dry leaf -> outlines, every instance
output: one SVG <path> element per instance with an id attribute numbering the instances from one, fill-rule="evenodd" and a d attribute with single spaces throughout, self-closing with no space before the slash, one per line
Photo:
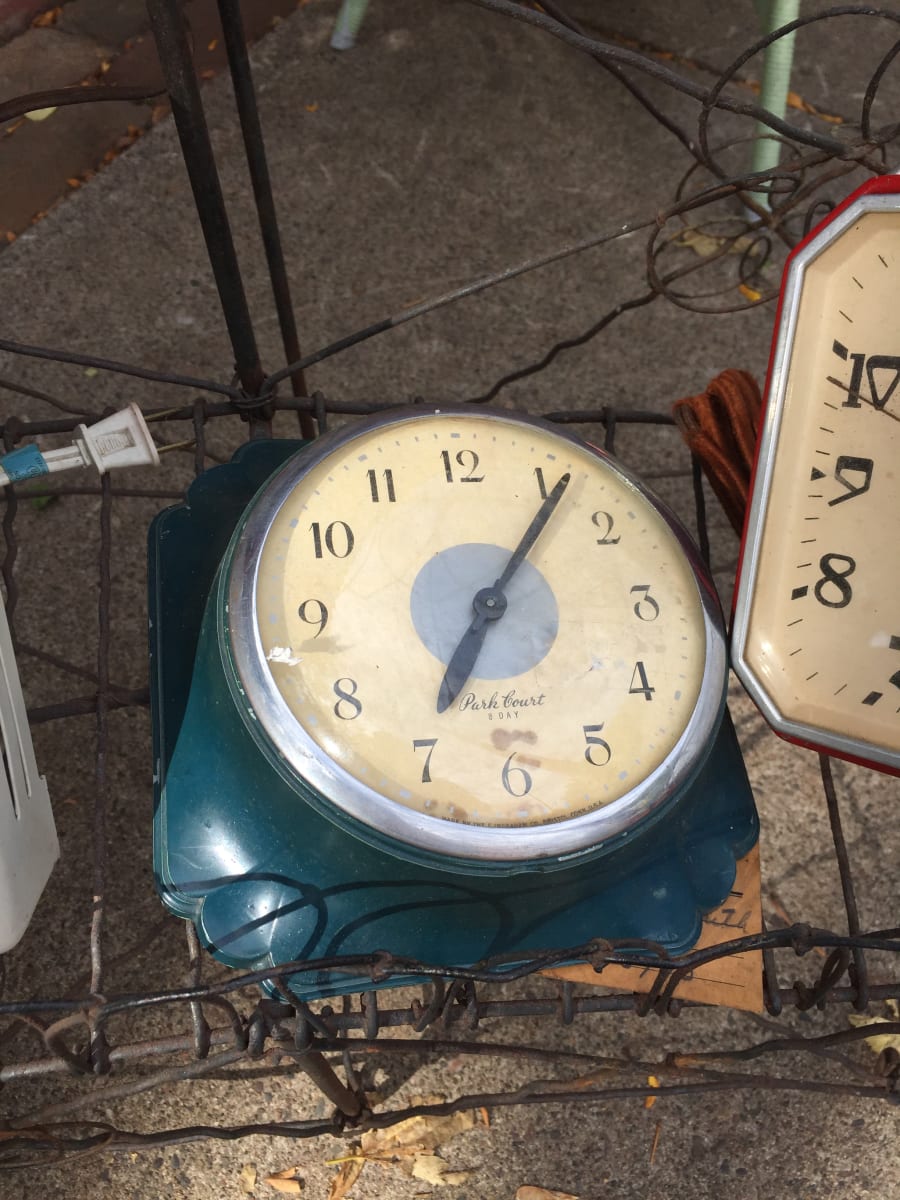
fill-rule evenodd
<path id="1" fill-rule="evenodd" d="M 662 1121 L 658 1121 L 656 1127 L 652 1143 L 649 1161 L 650 1165 L 653 1166 L 655 1161 L 657 1150 L 661 1135 Z"/>
<path id="2" fill-rule="evenodd" d="M 468 1171 L 451 1171 L 446 1169 L 449 1165 L 446 1160 L 437 1155 L 424 1154 L 415 1156 L 412 1163 L 412 1177 L 436 1186 L 455 1186 L 466 1182 L 472 1173 Z"/>
<path id="3" fill-rule="evenodd" d="M 239 1178 L 239 1185 L 242 1192 L 246 1194 L 251 1194 L 255 1187 L 257 1179 L 257 1170 L 255 1164 L 251 1163 L 247 1163 L 242 1166 Z"/>
<path id="4" fill-rule="evenodd" d="M 359 1154 L 366 1160 L 399 1167 L 405 1174 L 437 1186 L 443 1186 L 464 1183 L 471 1172 L 447 1170 L 449 1163 L 434 1152 L 452 1138 L 476 1126 L 476 1114 L 472 1110 L 445 1115 L 422 1115 L 406 1119 L 389 1128 L 369 1131 L 362 1135 Z M 437 1104 L 445 1102 L 443 1096 L 414 1097 L 412 1104 Z"/>
<path id="5" fill-rule="evenodd" d="M 707 234 L 697 229 L 688 228 L 681 231 L 674 240 L 677 245 L 684 246 L 693 250 L 701 257 L 711 257 L 719 254 L 724 250 L 729 254 L 744 253 L 752 247 L 751 239 L 745 235 L 735 238 Z"/>
<path id="6" fill-rule="evenodd" d="M 886 1000 L 886 1006 L 892 1015 L 888 1018 L 882 1017 L 871 1017 L 861 1014 L 852 1014 L 848 1016 L 849 1022 L 855 1027 L 884 1023 L 896 1023 L 900 1018 L 900 1003 L 895 1000 Z M 875 1054 L 881 1054 L 884 1050 L 892 1048 L 900 1052 L 900 1034 L 889 1034 L 885 1035 L 873 1035 L 864 1039 L 866 1043 Z"/>
<path id="7" fill-rule="evenodd" d="M 28 120 L 38 122 L 45 120 L 56 111 L 56 106 L 31 110 L 24 115 Z"/>
<path id="8" fill-rule="evenodd" d="M 31 23 L 32 27 L 38 28 L 49 27 L 57 23 L 58 18 L 62 12 L 62 6 L 57 6 L 34 17 Z"/>
<path id="9" fill-rule="evenodd" d="M 290 1167 L 283 1171 L 267 1176 L 265 1182 L 274 1189 L 284 1194 L 300 1195 L 304 1186 L 302 1180 L 297 1178 L 298 1167 Z"/>
<path id="10" fill-rule="evenodd" d="M 476 1123 L 475 1113 L 468 1110 L 444 1116 L 414 1116 L 385 1129 L 369 1131 L 363 1134 L 361 1142 L 362 1153 L 366 1157 L 380 1158 L 395 1152 L 432 1152 L 451 1138 L 474 1127 Z M 414 1099 L 413 1104 L 435 1104 L 443 1102 L 443 1097 L 432 1096 Z"/>
<path id="11" fill-rule="evenodd" d="M 333 1178 L 327 1200 L 344 1200 L 350 1189 L 359 1177 L 365 1164 L 365 1160 L 360 1158 L 352 1158 L 345 1161 Z"/>
<path id="12" fill-rule="evenodd" d="M 572 1194 L 559 1191 L 549 1190 L 537 1186 L 523 1185 L 517 1189 L 515 1196 L 515 1200 L 578 1200 L 578 1197 Z"/>

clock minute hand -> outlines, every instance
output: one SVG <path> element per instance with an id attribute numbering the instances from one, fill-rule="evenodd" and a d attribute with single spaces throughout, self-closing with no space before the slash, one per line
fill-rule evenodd
<path id="1" fill-rule="evenodd" d="M 503 616 L 508 606 L 504 590 L 540 535 L 570 482 L 570 473 L 565 473 L 547 496 L 510 557 L 501 575 L 492 586 L 480 589 L 473 599 L 472 605 L 475 615 L 452 655 L 441 683 L 437 703 L 437 712 L 444 712 L 453 702 L 467 681 L 473 670 L 490 624 Z"/>
<path id="2" fill-rule="evenodd" d="M 570 473 L 564 473 L 543 502 L 512 554 L 503 572 L 493 586 L 501 592 L 530 551 L 562 497 L 570 481 Z"/>

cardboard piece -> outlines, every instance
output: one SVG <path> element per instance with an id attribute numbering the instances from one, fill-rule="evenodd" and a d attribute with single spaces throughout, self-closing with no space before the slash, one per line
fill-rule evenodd
<path id="1" fill-rule="evenodd" d="M 760 1013 L 764 1011 L 762 979 L 762 956 L 759 950 L 720 958 L 695 970 L 679 984 L 674 996 L 704 1004 L 725 1006 Z M 760 860 L 758 843 L 737 865 L 735 882 L 729 895 L 722 905 L 705 917 L 696 948 L 705 948 L 762 931 Z M 599 976 L 588 963 L 544 972 L 549 976 L 617 991 L 624 990 L 645 993 L 650 991 L 659 972 L 653 968 L 608 965 Z"/>

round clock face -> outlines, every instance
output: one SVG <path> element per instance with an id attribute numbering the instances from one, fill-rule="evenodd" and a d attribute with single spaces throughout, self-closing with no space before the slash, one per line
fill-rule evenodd
<path id="1" fill-rule="evenodd" d="M 736 605 L 734 652 L 736 669 L 775 729 L 796 740 L 889 769 L 900 769 L 900 622 L 895 516 L 900 505 L 900 356 L 900 317 L 895 295 L 900 266 L 900 203 L 893 180 L 890 195 L 861 195 L 793 257 L 783 292 L 781 326 L 773 356 L 768 406 L 760 449 Z"/>
<path id="2" fill-rule="evenodd" d="M 257 498 L 235 549 L 229 585 L 230 648 L 257 727 L 302 780 L 328 805 L 384 836 L 441 855 L 508 862 L 579 852 L 631 827 L 668 800 L 703 758 L 721 711 L 725 671 L 724 648 L 712 588 L 700 580 L 689 541 L 668 515 L 610 459 L 542 423 L 480 410 L 415 407 L 321 438 L 284 468 Z"/>

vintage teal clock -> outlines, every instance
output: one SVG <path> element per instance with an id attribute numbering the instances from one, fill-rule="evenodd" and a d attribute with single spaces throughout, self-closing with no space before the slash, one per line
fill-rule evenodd
<path id="1" fill-rule="evenodd" d="M 758 820 L 725 706 L 728 659 L 715 591 L 687 534 L 668 510 L 612 458 L 545 422 L 484 408 L 415 405 L 346 426 L 311 443 L 255 443 L 193 485 L 187 504 L 159 515 L 151 532 L 151 644 L 157 767 L 155 850 L 158 887 L 171 910 L 195 921 L 205 946 L 229 964 L 260 967 L 385 949 L 415 960 L 454 966 L 582 943 L 594 937 L 656 941 L 674 953 L 693 943 L 702 913 L 722 901 L 733 881 L 735 860 L 755 842 Z M 361 970 L 330 967 L 292 974 L 291 990 L 305 998 L 372 986 Z"/>

